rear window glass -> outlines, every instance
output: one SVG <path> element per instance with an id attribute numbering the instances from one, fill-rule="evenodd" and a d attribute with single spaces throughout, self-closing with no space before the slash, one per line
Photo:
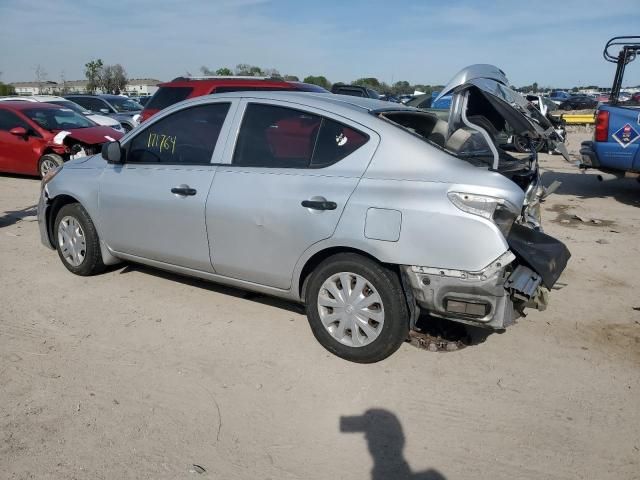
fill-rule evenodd
<path id="1" fill-rule="evenodd" d="M 158 91 L 153 96 L 146 106 L 146 108 L 156 110 L 161 110 L 181 101 L 187 99 L 193 90 L 193 87 L 170 87 L 160 87 Z"/>

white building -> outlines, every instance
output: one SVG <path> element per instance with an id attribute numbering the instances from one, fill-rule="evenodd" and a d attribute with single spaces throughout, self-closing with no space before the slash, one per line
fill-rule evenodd
<path id="1" fill-rule="evenodd" d="M 58 85 L 56 82 L 50 81 L 44 81 L 42 82 L 15 82 L 10 84 L 15 90 L 17 95 L 44 95 L 51 94 L 57 89 Z"/>
<path id="2" fill-rule="evenodd" d="M 128 95 L 144 96 L 149 95 L 153 95 L 158 89 L 157 85 L 162 82 L 156 79 L 143 78 L 141 79 L 129 79 L 129 80 L 125 88 L 125 93 Z"/>

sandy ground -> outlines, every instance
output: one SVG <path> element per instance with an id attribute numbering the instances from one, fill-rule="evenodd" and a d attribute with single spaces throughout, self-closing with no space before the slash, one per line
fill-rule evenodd
<path id="1" fill-rule="evenodd" d="M 406 344 L 388 360 L 370 366 L 351 364 L 329 355 L 316 343 L 298 306 L 136 266 L 114 269 L 98 277 L 82 278 L 68 274 L 55 253 L 41 246 L 33 215 L 40 182 L 27 178 L 0 176 L 0 478 L 17 479 L 377 479 L 640 479 L 640 310 L 640 243 L 640 184 L 627 180 L 599 183 L 593 175 L 582 175 L 558 156 L 542 155 L 545 184 L 559 178 L 564 185 L 545 205 L 546 230 L 568 244 L 574 256 L 562 280 L 569 285 L 552 293 L 548 311 L 534 312 L 504 333 L 491 335 L 483 342 L 455 352 L 433 353 Z M 573 132 L 568 140 L 574 153 L 585 132 Z"/>

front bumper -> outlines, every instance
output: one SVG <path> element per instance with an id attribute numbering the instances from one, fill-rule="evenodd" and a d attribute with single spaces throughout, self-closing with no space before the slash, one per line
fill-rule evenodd
<path id="1" fill-rule="evenodd" d="M 475 272 L 419 266 L 401 266 L 408 281 L 417 304 L 432 315 L 463 323 L 495 329 L 502 329 L 514 323 L 517 318 L 522 315 L 525 308 L 546 309 L 548 294 L 567 264 L 570 254 L 565 245 L 545 234 L 520 225 L 515 225 L 507 240 L 511 248 L 489 265 L 480 271 Z"/>
<path id="2" fill-rule="evenodd" d="M 50 207 L 48 197 L 46 186 L 41 192 L 37 208 L 37 215 L 38 223 L 40 234 L 42 244 L 51 249 L 54 249 L 49 236 L 49 230 L 47 220 Z"/>

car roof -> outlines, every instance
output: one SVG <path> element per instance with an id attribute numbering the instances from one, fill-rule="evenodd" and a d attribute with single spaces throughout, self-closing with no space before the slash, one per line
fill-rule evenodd
<path id="1" fill-rule="evenodd" d="M 25 110 L 36 108 L 40 108 L 63 109 L 60 105 L 51 104 L 43 102 L 27 102 L 20 100 L 13 101 L 6 101 L 0 102 L 0 107 L 8 107 L 11 109 L 20 111 Z M 38 103 L 38 106 L 34 105 L 34 103 Z"/>
<path id="2" fill-rule="evenodd" d="M 205 103 L 210 99 L 237 98 L 288 101 L 336 113 L 348 117 L 354 114 L 368 114 L 374 112 L 407 110 L 419 112 L 420 110 L 397 103 L 392 103 L 370 98 L 321 93 L 307 92 L 277 91 L 239 91 L 202 96 L 185 101 L 191 103 Z"/>
<path id="3" fill-rule="evenodd" d="M 218 76 L 214 77 L 178 77 L 168 82 L 164 82 L 158 85 L 159 87 L 176 86 L 214 86 L 221 85 L 230 86 L 253 85 L 271 85 L 282 86 L 289 85 L 296 82 L 289 82 L 279 78 L 264 77 L 240 76 L 234 76 L 230 77 L 224 76 Z"/>

